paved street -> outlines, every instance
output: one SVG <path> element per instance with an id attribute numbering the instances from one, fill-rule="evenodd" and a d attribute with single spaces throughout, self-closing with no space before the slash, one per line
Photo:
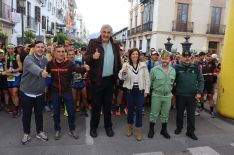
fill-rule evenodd
<path id="1" fill-rule="evenodd" d="M 198 141 L 193 141 L 185 136 L 185 130 L 179 135 L 175 135 L 173 132 L 175 128 L 175 110 L 171 111 L 170 121 L 168 129 L 171 136 L 171 140 L 164 139 L 159 133 L 161 127 L 159 123 L 156 125 L 156 136 L 152 139 L 147 139 L 148 125 L 148 111 L 144 117 L 143 132 L 144 137 L 141 142 L 137 142 L 134 136 L 129 138 L 125 136 L 127 128 L 126 121 L 126 116 L 122 115 L 119 117 L 114 116 L 113 119 L 114 124 L 113 128 L 115 132 L 114 138 L 110 138 L 106 136 L 103 126 L 103 117 L 98 132 L 99 137 L 94 139 L 89 136 L 89 117 L 87 118 L 81 116 L 77 112 L 77 130 L 79 134 L 79 140 L 73 140 L 68 136 L 67 119 L 62 115 L 62 139 L 56 142 L 53 138 L 53 121 L 50 113 L 45 113 L 45 130 L 50 139 L 48 142 L 43 142 L 35 138 L 35 130 L 34 121 L 32 124 L 32 138 L 30 143 L 24 146 L 20 142 L 22 135 L 22 130 L 21 117 L 14 119 L 9 115 L 4 112 L 0 112 L 0 120 L 1 124 L 0 129 L 0 155 L 46 155 L 73 155 L 77 154 L 86 155 L 130 155 L 134 154 L 141 155 L 181 155 L 188 155 L 192 154 L 197 155 L 201 154 L 210 155 L 234 155 L 234 126 L 233 121 L 228 121 L 218 118 L 211 118 L 209 114 L 203 111 L 201 115 L 196 117 L 196 133 L 199 139 Z"/>

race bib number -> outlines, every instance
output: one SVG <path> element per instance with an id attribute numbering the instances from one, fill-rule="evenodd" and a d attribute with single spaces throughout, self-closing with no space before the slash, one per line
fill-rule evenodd
<path id="1" fill-rule="evenodd" d="M 82 77 L 80 73 L 76 73 L 78 74 L 74 74 L 73 78 L 75 79 L 73 80 L 80 80 Z"/>
<path id="2" fill-rule="evenodd" d="M 7 76 L 7 81 L 15 81 L 15 77 L 13 76 L 9 76 L 8 78 Z"/>

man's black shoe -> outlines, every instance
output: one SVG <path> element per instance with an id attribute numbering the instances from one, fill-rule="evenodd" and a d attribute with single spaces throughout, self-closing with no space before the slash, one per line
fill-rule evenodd
<path id="1" fill-rule="evenodd" d="M 154 127 L 155 123 L 150 122 L 149 133 L 148 134 L 148 138 L 153 138 L 154 134 Z"/>
<path id="2" fill-rule="evenodd" d="M 181 129 L 177 128 L 176 129 L 174 133 L 177 135 L 181 133 Z"/>
<path id="3" fill-rule="evenodd" d="M 154 136 L 154 130 L 150 129 L 149 128 L 148 138 L 153 138 Z"/>
<path id="4" fill-rule="evenodd" d="M 163 138 L 170 139 L 170 136 L 167 131 L 167 123 L 162 123 L 162 128 L 160 134 L 164 136 L 165 137 Z"/>
<path id="5" fill-rule="evenodd" d="M 90 136 L 94 138 L 97 137 L 97 129 L 90 129 Z"/>
<path id="6" fill-rule="evenodd" d="M 161 130 L 160 134 L 164 136 L 164 138 L 169 139 L 170 139 L 170 135 L 168 134 L 167 130 Z"/>
<path id="7" fill-rule="evenodd" d="M 113 137 L 114 135 L 114 133 L 111 127 L 107 128 L 105 128 L 106 132 L 106 135 L 109 137 Z"/>
<path id="8" fill-rule="evenodd" d="M 188 133 L 187 131 L 186 136 L 187 136 L 194 140 L 198 140 L 198 139 L 194 133 Z"/>

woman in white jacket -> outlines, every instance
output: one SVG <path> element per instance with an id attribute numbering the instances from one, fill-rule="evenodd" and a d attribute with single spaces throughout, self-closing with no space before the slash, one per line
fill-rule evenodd
<path id="1" fill-rule="evenodd" d="M 126 88 L 126 96 L 128 103 L 128 114 L 127 118 L 128 126 L 127 136 L 131 136 L 134 122 L 134 114 L 133 116 L 134 108 L 134 102 L 136 105 L 136 119 L 135 123 L 136 131 L 136 138 L 139 142 L 142 138 L 142 128 L 141 130 L 142 124 L 142 108 L 144 100 L 144 97 L 146 97 L 150 90 L 150 82 L 149 73 L 145 62 L 141 62 L 139 61 L 140 55 L 140 51 L 136 48 L 134 48 L 129 51 L 129 62 L 123 64 L 122 68 L 119 73 L 119 78 L 124 81 L 123 87 Z"/>

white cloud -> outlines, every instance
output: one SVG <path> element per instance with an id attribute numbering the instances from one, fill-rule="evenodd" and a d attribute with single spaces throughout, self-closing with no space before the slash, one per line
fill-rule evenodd
<path id="1" fill-rule="evenodd" d="M 76 0 L 77 4 L 77 8 L 78 12 L 82 14 L 86 27 L 88 30 L 90 34 L 97 32 L 99 32 L 102 25 L 104 24 L 108 24 L 112 26 L 114 32 L 118 31 L 123 28 L 127 26 L 128 26 L 129 10 L 129 4 L 128 0 Z"/>

